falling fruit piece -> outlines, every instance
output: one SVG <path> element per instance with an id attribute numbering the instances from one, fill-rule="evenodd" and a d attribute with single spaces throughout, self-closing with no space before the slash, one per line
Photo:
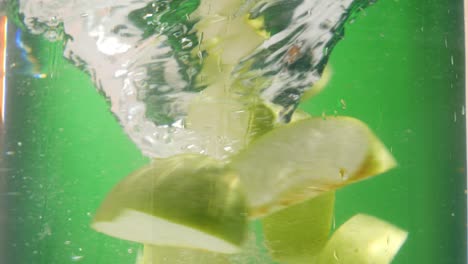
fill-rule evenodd
<path id="1" fill-rule="evenodd" d="M 267 216 L 261 220 L 264 234 L 265 244 L 269 250 L 272 257 L 276 260 L 282 263 L 293 264 L 313 263 L 314 258 L 323 248 L 329 236 L 333 218 L 335 196 L 335 192 L 327 192 L 305 202 L 294 205 L 280 211 Z"/>
<path id="2" fill-rule="evenodd" d="M 252 140 L 267 132 L 273 128 L 276 117 L 273 111 L 267 106 L 259 102 L 250 102 L 249 100 L 241 101 L 228 93 L 219 90 L 215 87 L 209 87 L 200 94 L 190 105 L 186 121 L 186 127 L 191 130 L 195 131 L 205 139 L 201 144 L 204 153 L 219 159 L 225 159 L 247 146 Z"/>
<path id="3" fill-rule="evenodd" d="M 279 127 L 265 134 L 254 141 L 246 148 L 233 157 L 231 165 L 238 173 L 241 181 L 244 185 L 252 217 L 260 217 L 304 201 L 324 193 L 383 172 L 394 167 L 396 163 L 392 156 L 366 125 L 359 120 L 347 117 L 327 117 L 325 120 L 321 118 L 309 118 Z"/>
<path id="4" fill-rule="evenodd" d="M 151 245 L 170 246 L 192 248 L 225 253 L 232 253 L 236 252 L 244 240 L 247 228 L 247 209 L 243 192 L 236 173 L 224 167 L 217 161 L 206 156 L 193 154 L 184 154 L 169 158 L 156 160 L 151 164 L 133 173 L 120 182 L 107 196 L 97 212 L 92 224 L 94 229 L 105 234 L 119 238 Z"/>
<path id="5" fill-rule="evenodd" d="M 371 216 L 359 214 L 353 217 L 341 226 L 333 235 L 317 259 L 317 264 L 339 264 L 343 263 L 350 264 L 387 264 L 391 262 L 407 238 L 407 232 L 388 223 Z"/>

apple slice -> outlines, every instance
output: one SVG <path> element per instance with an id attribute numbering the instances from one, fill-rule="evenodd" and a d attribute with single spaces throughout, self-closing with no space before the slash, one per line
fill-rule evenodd
<path id="1" fill-rule="evenodd" d="M 261 219 L 263 226 L 265 245 L 269 250 L 272 257 L 279 262 L 290 264 L 297 264 L 312 263 L 316 255 L 322 250 L 329 236 L 332 223 L 335 197 L 335 193 L 332 191 L 320 195 L 305 202 L 294 205 Z"/>
<path id="2" fill-rule="evenodd" d="M 217 161 L 206 156 L 195 154 L 184 154 L 169 158 L 156 160 L 151 164 L 133 173 L 120 182 L 107 196 L 97 212 L 92 224 L 94 229 L 105 234 L 119 238 L 151 245 L 157 245 L 193 248 L 225 253 L 235 253 L 244 240 L 247 228 L 247 209 L 243 192 L 240 186 L 236 173 L 224 167 Z"/>
<path id="3" fill-rule="evenodd" d="M 205 154 L 221 159 L 225 159 L 246 146 L 253 139 L 265 133 L 273 128 L 276 116 L 272 110 L 265 105 L 258 102 L 245 102 L 237 100 L 232 96 L 215 90 L 210 87 L 205 90 L 191 103 L 186 120 L 186 127 L 199 133 L 204 140 L 200 140 L 200 144 Z"/>
<path id="4" fill-rule="evenodd" d="M 390 263 L 405 241 L 407 237 L 407 232 L 388 223 L 373 217 L 362 214 L 357 214 L 345 223 L 334 233 L 332 237 L 327 243 L 317 260 L 317 264 L 336 264 L 340 263 L 353 264 L 386 264 Z"/>
<path id="5" fill-rule="evenodd" d="M 272 126 L 274 120 L 270 110 L 261 106 L 261 101 L 257 93 L 252 93 L 253 89 L 260 85 L 257 76 L 248 80 L 238 80 L 236 76 L 232 75 L 234 69 L 241 59 L 251 53 L 265 40 L 265 36 L 260 33 L 254 26 L 262 21 L 252 21 L 248 14 L 249 7 L 252 3 L 241 0 L 201 0 L 199 5 L 193 16 L 197 22 L 193 25 L 198 35 L 199 43 L 198 48 L 192 50 L 194 56 L 199 56 L 201 63 L 201 69 L 195 80 L 196 86 L 204 88 L 200 95 L 190 103 L 185 123 L 187 128 L 201 136 L 200 152 L 223 160 L 247 145 L 253 135 L 258 131 L 268 129 L 265 127 L 257 129 L 256 124 Z M 257 122 L 259 115 L 266 114 L 266 122 Z M 245 82 L 250 84 L 245 88 Z"/>
<path id="6" fill-rule="evenodd" d="M 320 118 L 314 118 L 304 119 L 275 129 L 254 140 L 248 147 L 232 157 L 231 166 L 237 171 L 245 189 L 252 217 L 260 217 L 289 206 L 306 200 L 318 195 L 383 172 L 395 166 L 396 163 L 392 156 L 366 125 L 359 120 L 347 117 L 327 117 L 326 119 Z"/>

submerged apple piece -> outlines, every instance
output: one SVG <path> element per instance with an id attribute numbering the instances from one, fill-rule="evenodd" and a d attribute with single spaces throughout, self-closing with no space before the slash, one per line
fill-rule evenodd
<path id="1" fill-rule="evenodd" d="M 306 200 L 328 191 L 332 190 L 383 172 L 395 166 L 396 163 L 392 156 L 366 125 L 359 120 L 347 117 L 327 117 L 326 119 L 320 118 L 311 118 L 298 121 L 275 129 L 265 134 L 254 141 L 248 147 L 232 158 L 231 166 L 237 171 L 246 191 L 248 202 L 251 208 L 250 216 L 255 217 L 263 216 L 286 207 Z"/>
<path id="2" fill-rule="evenodd" d="M 386 222 L 370 216 L 359 214 L 353 217 L 341 226 L 333 235 L 317 259 L 317 264 L 336 264 L 340 263 L 355 264 L 386 264 L 390 263 L 405 241 L 407 237 L 407 232 Z"/>
<path id="3" fill-rule="evenodd" d="M 196 86 L 204 87 L 199 96 L 192 101 L 188 109 L 185 125 L 187 129 L 194 131 L 201 136 L 200 145 L 200 152 L 221 159 L 226 158 L 247 145 L 253 135 L 261 130 L 265 130 L 264 126 L 272 126 L 274 119 L 272 111 L 261 105 L 257 94 L 249 88 L 244 87 L 243 82 L 237 80 L 232 72 L 241 59 L 254 51 L 266 39 L 253 26 L 248 14 L 249 6 L 253 3 L 247 3 L 242 0 L 223 1 L 213 0 L 201 0 L 198 7 L 193 16 L 197 22 L 194 26 L 199 40 L 199 48 L 192 50 L 194 56 L 198 56 L 202 62 L 200 72 L 195 79 Z"/>
<path id="4" fill-rule="evenodd" d="M 261 103 L 241 102 L 233 97 L 223 92 L 215 91 L 211 87 L 203 91 L 200 95 L 190 106 L 186 122 L 186 127 L 203 135 L 206 140 L 200 144 L 205 154 L 221 159 L 226 158 L 244 148 L 251 140 L 260 136 L 273 128 L 276 117 L 271 109 Z"/>
<path id="5" fill-rule="evenodd" d="M 249 15 L 250 4 L 242 0 L 229 1 L 211 0 L 201 0 L 199 5 L 193 16 L 199 19 L 194 27 L 200 40 L 199 49 L 194 50 L 194 52 L 207 51 L 209 56 L 216 54 L 219 61 L 216 65 L 231 68 L 238 64 L 241 59 L 250 54 L 266 39 L 255 27 Z"/>
<path id="6" fill-rule="evenodd" d="M 335 192 L 327 192 L 305 202 L 294 205 L 280 211 L 267 216 L 261 220 L 264 234 L 265 244 L 273 258 L 281 263 L 296 264 L 312 263 L 316 255 L 322 250 L 329 236 L 332 223 L 335 197 Z"/>
<path id="7" fill-rule="evenodd" d="M 195 248 L 224 253 L 235 253 L 245 238 L 247 226 L 247 210 L 245 198 L 236 173 L 224 167 L 217 161 L 206 156 L 195 154 L 184 154 L 169 158 L 156 160 L 151 164 L 133 173 L 120 182 L 108 195 L 97 212 L 92 224 L 93 229 L 108 235 L 151 245 L 159 245 Z"/>

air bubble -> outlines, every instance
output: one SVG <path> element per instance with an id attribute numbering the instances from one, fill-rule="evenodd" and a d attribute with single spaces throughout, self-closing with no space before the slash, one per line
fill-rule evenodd
<path id="1" fill-rule="evenodd" d="M 72 255 L 71 260 L 74 261 L 79 261 L 83 259 L 83 256 L 77 255 Z"/>
<path id="2" fill-rule="evenodd" d="M 48 22 L 45 23 L 50 27 L 57 27 L 59 24 L 59 19 L 58 21 L 57 17 L 53 16 L 54 17 L 49 18 Z"/>
<path id="3" fill-rule="evenodd" d="M 188 49 L 192 47 L 193 46 L 193 42 L 188 38 L 184 38 L 181 40 L 182 48 L 183 49 Z"/>
<path id="4" fill-rule="evenodd" d="M 329 30 L 332 26 L 331 22 L 328 20 L 325 21 L 319 24 L 319 28 L 323 30 Z"/>
<path id="5" fill-rule="evenodd" d="M 233 153 L 234 151 L 234 150 L 232 146 L 226 146 L 223 148 L 226 152 Z"/>
<path id="6" fill-rule="evenodd" d="M 347 105 L 344 99 L 340 99 L 340 104 L 342 109 L 345 110 L 346 110 L 347 106 Z"/>
<path id="7" fill-rule="evenodd" d="M 300 96 L 296 94 L 289 94 L 288 97 L 293 100 L 296 101 L 300 99 Z"/>
<path id="8" fill-rule="evenodd" d="M 44 33 L 44 37 L 49 41 L 54 42 L 60 39 L 61 38 L 57 31 L 55 30 L 49 30 Z"/>
<path id="9" fill-rule="evenodd" d="M 181 37 L 183 34 L 183 32 L 181 31 L 177 31 L 172 34 L 172 35 L 177 38 Z"/>

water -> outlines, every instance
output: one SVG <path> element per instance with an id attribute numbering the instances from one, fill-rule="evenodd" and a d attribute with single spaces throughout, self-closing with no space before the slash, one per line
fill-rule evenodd
<path id="1" fill-rule="evenodd" d="M 44 1 L 39 5 L 34 1 L 20 1 L 19 13 L 24 15 L 25 27 L 34 34 L 40 34 L 50 41 L 64 41 L 64 56 L 91 76 L 97 88 L 103 92 L 110 102 L 110 109 L 116 115 L 127 134 L 148 157 L 163 157 L 187 151 L 189 145 L 196 151 L 203 151 L 204 147 L 200 142 L 207 141 L 194 131 L 189 131 L 184 125 L 190 102 L 211 83 L 201 80 L 203 73 L 202 65 L 211 55 L 201 42 L 210 42 L 209 37 L 200 25 L 199 32 L 192 30 L 201 16 L 203 6 L 210 6 L 210 1 L 155 1 L 129 1 L 116 4 L 105 1 L 91 3 L 84 1 Z M 264 100 L 279 105 L 280 119 L 287 119 L 298 104 L 300 96 L 319 79 L 334 44 L 341 38 L 343 24 L 347 18 L 368 3 L 341 0 L 330 3 L 326 1 L 308 1 L 292 3 L 277 1 L 249 1 L 235 9 L 230 16 L 207 11 L 207 17 L 217 16 L 218 21 L 233 19 L 252 13 L 251 20 L 266 14 L 272 15 L 286 6 L 290 13 L 282 17 L 282 21 L 275 21 L 276 25 L 268 25 L 273 17 L 266 19 L 265 30 L 275 35 L 253 47 L 253 51 L 227 62 L 225 57 L 223 63 L 233 65 L 232 82 L 240 82 L 244 93 L 257 91 Z M 269 80 L 257 85 L 260 76 Z M 245 37 L 240 46 L 253 39 Z"/>
<path id="2" fill-rule="evenodd" d="M 463 64 L 461 48 L 459 3 L 442 7 L 434 2 L 420 11 L 417 2 L 403 3 L 382 1 L 367 8 L 368 2 L 336 1 L 249 1 L 222 18 L 234 20 L 250 12 L 252 19 L 264 15 L 265 31 L 273 36 L 265 40 L 255 38 L 254 45 L 240 50 L 241 61 L 226 52 L 221 57 L 226 66 L 219 71 L 223 81 L 211 80 L 206 65 L 210 60 L 209 34 L 201 36 L 195 32 L 204 28 L 200 17 L 213 15 L 210 10 L 197 10 L 197 1 L 128 1 L 118 3 L 75 1 L 20 1 L 18 9 L 25 26 L 21 29 L 9 28 L 6 130 L 4 161 L 8 184 L 5 196 L 8 202 L 8 263 L 109 263 L 133 263 L 141 246 L 96 234 L 89 226 L 92 215 L 110 188 L 128 173 L 145 164 L 148 158 L 169 156 L 188 151 L 212 154 L 208 146 L 213 139 L 200 130 L 187 127 L 186 120 L 190 105 L 202 91 L 228 83 L 237 83 L 228 92 L 238 97 L 255 98 L 275 109 L 277 123 L 288 122 L 303 93 L 319 79 L 330 57 L 333 73 L 331 83 L 318 98 L 301 103 L 300 107 L 314 114 L 349 114 L 367 122 L 391 149 L 401 166 L 386 175 L 339 192 L 335 216 L 338 226 L 358 211 L 372 214 L 409 230 L 409 239 L 394 263 L 464 263 L 466 246 L 464 155 L 462 82 Z M 240 263 L 269 263 L 262 246 L 248 257 L 239 256 Z M 219 144 L 239 148 L 229 136 Z M 233 150 L 226 148 L 218 157 L 225 158 Z M 439 23 L 429 24 L 425 18 L 431 18 Z"/>

